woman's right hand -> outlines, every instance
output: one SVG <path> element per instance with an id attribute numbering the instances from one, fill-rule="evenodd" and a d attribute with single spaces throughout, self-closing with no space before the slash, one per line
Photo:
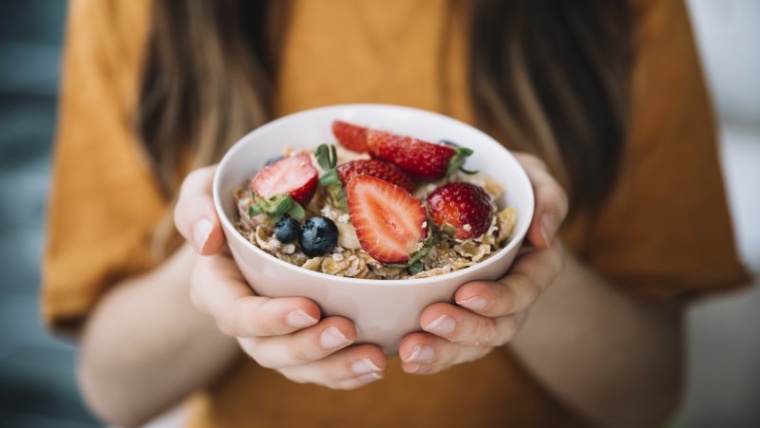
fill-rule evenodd
<path id="1" fill-rule="evenodd" d="M 175 223 L 179 231 L 200 256 L 196 258 L 191 279 L 191 298 L 194 305 L 214 318 L 222 332 L 236 338 L 244 352 L 262 366 L 276 370 L 292 381 L 303 383 L 313 383 L 336 389 L 353 389 L 383 377 L 386 359 L 379 347 L 367 344 L 351 346 L 357 336 L 353 322 L 345 318 L 333 316 L 320 319 L 320 310 L 313 301 L 302 297 L 268 298 L 255 295 L 229 254 L 219 220 L 215 212 L 211 192 L 215 166 L 194 170 L 183 182 L 174 214 Z"/>

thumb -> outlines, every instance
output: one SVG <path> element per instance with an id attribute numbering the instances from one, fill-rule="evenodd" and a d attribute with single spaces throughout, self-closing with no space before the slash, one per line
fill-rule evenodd
<path id="1" fill-rule="evenodd" d="M 214 207 L 212 192 L 212 186 L 216 165 L 195 170 L 186 177 L 182 184 L 174 213 L 174 222 L 179 232 L 191 245 L 198 254 L 205 255 L 215 254 L 224 247 L 224 235 Z"/>

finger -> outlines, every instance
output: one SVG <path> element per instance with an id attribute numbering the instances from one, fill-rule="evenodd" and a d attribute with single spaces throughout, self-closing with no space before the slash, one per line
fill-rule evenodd
<path id="1" fill-rule="evenodd" d="M 335 389 L 352 389 L 383 378 L 386 364 L 385 354 L 375 345 L 364 344 L 346 348 L 318 361 L 302 365 L 287 367 L 279 371 L 290 380 L 301 383 L 312 383 L 329 387 Z"/>
<path id="2" fill-rule="evenodd" d="M 524 253 L 517 258 L 509 274 L 496 282 L 482 281 L 476 281 L 468 283 L 460 287 L 455 294 L 455 300 L 457 304 L 483 316 L 496 317 L 509 315 L 527 310 L 551 283 L 559 276 L 564 265 L 562 253 L 564 249 L 560 243 L 547 250 L 538 250 Z"/>
<path id="3" fill-rule="evenodd" d="M 550 247 L 555 237 L 560 224 L 564 221 L 568 211 L 568 199 L 565 192 L 556 180 L 552 176 L 543 162 L 534 156 L 522 153 L 517 153 L 516 157 L 525 170 L 533 186 L 536 204 L 535 211 L 527 236 L 530 242 L 538 248 L 545 249 Z"/>
<path id="4" fill-rule="evenodd" d="M 322 359 L 352 344 L 356 338 L 356 331 L 352 322 L 345 318 L 339 317 L 329 317 L 324 319 L 315 326 L 286 335 L 263 337 L 245 343 L 244 350 L 263 367 L 278 369 L 306 364 Z"/>
<path id="5" fill-rule="evenodd" d="M 368 374 L 364 375 L 338 382 L 330 387 L 334 389 L 345 390 L 350 390 L 355 389 L 384 378 L 384 373 L 380 374 Z"/>
<path id="6" fill-rule="evenodd" d="M 444 370 L 454 365 L 477 360 L 483 357 L 495 348 L 487 345 L 467 346 L 450 342 L 437 336 L 426 333 L 417 332 L 406 336 L 402 341 L 399 348 L 399 354 L 402 364 L 402 368 L 406 373 L 421 374 L 433 374 Z"/>
<path id="7" fill-rule="evenodd" d="M 191 281 L 191 298 L 195 306 L 211 315 L 216 321 L 221 331 L 231 336 L 240 337 L 254 337 L 287 334 L 317 324 L 320 317 L 320 311 L 317 305 L 308 299 L 299 297 L 279 298 L 274 299 L 257 296 L 245 281 L 231 258 L 220 256 L 197 258 Z"/>
<path id="8" fill-rule="evenodd" d="M 500 346 L 508 342 L 513 338 L 520 326 L 515 316 L 511 315 L 499 317 L 484 317 L 467 310 L 448 303 L 436 303 L 427 307 L 422 313 L 420 318 L 423 330 L 436 335 L 456 344 L 472 346 Z"/>
<path id="9" fill-rule="evenodd" d="M 212 186 L 216 165 L 195 170 L 189 174 L 183 182 L 179 193 L 179 197 L 174 212 L 174 221 L 179 232 L 192 246 L 198 254 L 206 255 L 213 254 L 221 250 L 224 245 L 224 235 L 214 208 L 212 193 Z"/>

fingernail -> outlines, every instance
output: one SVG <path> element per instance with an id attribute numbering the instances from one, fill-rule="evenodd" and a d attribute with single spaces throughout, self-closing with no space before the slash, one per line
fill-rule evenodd
<path id="1" fill-rule="evenodd" d="M 306 313 L 302 310 L 298 309 L 299 310 L 294 310 L 288 313 L 286 317 L 286 323 L 290 326 L 294 328 L 299 328 L 299 329 L 311 326 L 317 323 L 319 321 Z"/>
<path id="2" fill-rule="evenodd" d="M 435 355 L 435 350 L 431 346 L 423 345 L 415 345 L 412 352 L 404 361 L 411 363 L 428 363 L 432 360 Z"/>
<path id="3" fill-rule="evenodd" d="M 430 323 L 426 325 L 424 329 L 439 335 L 446 335 L 452 333 L 456 327 L 456 323 L 454 319 L 447 315 L 441 315 Z"/>
<path id="4" fill-rule="evenodd" d="M 327 349 L 332 349 L 341 347 L 347 345 L 350 341 L 342 332 L 335 327 L 330 327 L 323 331 L 320 337 L 320 342 L 321 346 Z"/>
<path id="5" fill-rule="evenodd" d="M 541 217 L 541 224 L 540 228 L 541 234 L 545 242 L 547 247 L 550 247 L 555 235 L 556 231 L 556 223 L 554 215 L 550 213 L 544 213 Z"/>
<path id="6" fill-rule="evenodd" d="M 483 310 L 487 305 L 487 300 L 480 296 L 475 296 L 461 301 L 457 301 L 457 304 L 471 310 L 476 311 Z"/>
<path id="7" fill-rule="evenodd" d="M 211 222 L 207 219 L 203 218 L 197 222 L 194 226 L 193 233 L 193 240 L 197 250 L 201 252 L 212 230 L 213 226 Z"/>
<path id="8" fill-rule="evenodd" d="M 351 370 L 358 375 L 371 374 L 376 373 L 382 370 L 377 366 L 370 360 L 371 359 L 366 358 L 361 360 L 357 361 L 351 366 Z"/>

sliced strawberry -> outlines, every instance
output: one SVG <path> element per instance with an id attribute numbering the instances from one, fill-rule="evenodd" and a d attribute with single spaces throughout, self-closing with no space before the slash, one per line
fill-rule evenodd
<path id="1" fill-rule="evenodd" d="M 494 209 L 490 196 L 482 187 L 469 183 L 458 182 L 445 184 L 439 187 L 428 196 L 427 201 L 428 211 L 433 222 L 438 226 L 445 229 L 445 224 L 455 229 L 454 237 L 458 239 L 476 238 L 484 234 L 491 225 Z"/>
<path id="2" fill-rule="evenodd" d="M 288 195 L 295 201 L 302 205 L 306 205 L 315 193 L 318 180 L 318 171 L 312 164 L 310 156 L 305 153 L 299 153 L 284 158 L 264 168 L 252 179 L 251 188 L 259 197 L 268 198 L 279 195 Z"/>
<path id="3" fill-rule="evenodd" d="M 346 122 L 338 120 L 334 120 L 332 126 L 332 132 L 340 144 L 344 147 L 350 150 L 361 153 L 365 153 L 368 151 L 367 142 L 367 128 L 359 126 Z"/>
<path id="4" fill-rule="evenodd" d="M 358 175 L 370 175 L 384 180 L 404 188 L 412 193 L 416 188 L 414 181 L 398 168 L 391 164 L 377 159 L 361 159 L 347 162 L 337 166 L 337 172 L 341 182 L 345 185 L 354 177 Z"/>
<path id="5" fill-rule="evenodd" d="M 403 188 L 376 177 L 365 175 L 357 175 L 349 181 L 346 190 L 348 201 L 349 213 L 361 247 L 373 258 L 382 263 L 406 263 L 417 248 L 419 243 L 427 234 L 426 212 L 421 202 Z"/>
<path id="6" fill-rule="evenodd" d="M 371 154 L 379 158 L 392 163 L 407 173 L 417 178 L 433 180 L 442 178 L 458 170 L 462 165 L 466 157 L 472 154 L 472 150 L 464 147 L 455 147 L 427 142 L 411 137 L 394 134 L 390 132 L 369 129 L 367 133 L 367 143 Z"/>

